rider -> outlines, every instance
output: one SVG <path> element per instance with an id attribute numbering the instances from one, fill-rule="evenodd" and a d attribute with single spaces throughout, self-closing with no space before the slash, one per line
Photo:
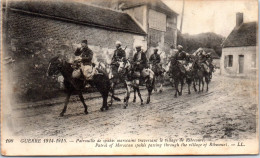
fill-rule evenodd
<path id="1" fill-rule="evenodd" d="M 160 64 L 161 59 L 159 54 L 158 53 L 158 49 L 156 49 L 158 48 L 154 49 L 154 53 L 150 56 L 149 61 L 155 68 L 154 69 L 157 73 L 161 73 L 160 72 L 162 68 Z"/>
<path id="2" fill-rule="evenodd" d="M 183 65 L 185 63 L 183 62 L 186 58 L 186 54 L 183 50 L 183 47 L 180 45 L 178 45 L 177 48 L 178 51 L 177 52 L 173 57 L 174 59 L 178 61 L 178 65 L 182 73 L 185 73 L 185 69 Z"/>
<path id="3" fill-rule="evenodd" d="M 153 64 L 156 65 L 154 64 L 159 64 L 161 59 L 160 60 L 160 55 L 158 53 L 158 49 L 156 49 L 158 48 L 154 49 L 154 52 L 150 57 L 149 61 Z"/>
<path id="4" fill-rule="evenodd" d="M 214 66 L 212 62 L 213 62 L 213 60 L 210 52 L 206 54 L 206 57 L 207 61 L 206 62 L 210 68 L 210 73 L 212 74 L 213 71 L 214 73 Z M 211 77 L 211 76 L 210 75 L 210 77 Z"/>
<path id="5" fill-rule="evenodd" d="M 199 55 L 198 53 L 199 57 L 199 61 L 206 72 L 209 73 L 210 72 L 209 67 L 209 65 L 207 61 L 207 53 L 206 52 L 202 50 L 203 51 L 200 51 Z"/>
<path id="6" fill-rule="evenodd" d="M 76 49 L 74 55 L 78 57 L 79 58 L 74 61 L 78 64 L 80 64 L 79 65 L 84 76 L 87 82 L 86 85 L 87 88 L 90 87 L 89 81 L 91 81 L 92 80 L 94 75 L 96 72 L 96 70 L 92 63 L 93 53 L 91 49 L 89 48 L 88 47 L 88 42 L 87 40 L 83 40 L 81 43 L 81 47 Z"/>
<path id="7" fill-rule="evenodd" d="M 112 67 L 112 73 L 113 75 L 117 74 L 118 68 L 119 66 L 118 61 L 123 60 L 127 59 L 126 58 L 126 54 L 125 52 L 121 47 L 122 43 L 119 41 L 117 41 L 116 44 L 116 50 L 114 51 L 114 55 L 113 55 L 111 63 Z"/>
<path id="8" fill-rule="evenodd" d="M 134 65 L 134 71 L 140 72 L 141 79 L 144 75 L 143 72 L 142 74 L 143 69 L 147 67 L 147 58 L 145 52 L 143 52 L 140 45 L 137 45 L 136 47 L 136 51 L 137 51 L 134 55 L 133 59 Z"/>

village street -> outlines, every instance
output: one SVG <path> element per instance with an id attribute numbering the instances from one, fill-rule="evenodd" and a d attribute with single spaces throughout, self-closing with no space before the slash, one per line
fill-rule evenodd
<path id="1" fill-rule="evenodd" d="M 85 100 L 89 108 L 89 114 L 85 116 L 83 105 L 78 101 L 69 103 L 67 111 L 64 117 L 58 117 L 63 107 L 63 103 L 50 106 L 46 106 L 27 108 L 15 110 L 13 114 L 14 118 L 15 134 L 21 136 L 27 136 L 38 138 L 55 136 L 53 137 L 58 138 L 116 138 L 120 136 L 120 138 L 129 138 L 133 137 L 137 138 L 147 136 L 154 138 L 162 137 L 167 138 L 178 138 L 183 137 L 202 138 L 210 140 L 228 139 L 239 140 L 254 138 L 256 133 L 257 107 L 257 86 L 254 79 L 232 78 L 214 75 L 212 81 L 209 86 L 209 91 L 200 94 L 196 93 L 191 89 L 192 94 L 188 96 L 186 84 L 182 96 L 174 99 L 174 91 L 172 87 L 164 87 L 163 93 L 153 93 L 150 104 L 140 105 L 140 101 L 137 96 L 137 103 L 132 103 L 133 95 L 131 92 L 130 103 L 127 109 L 123 109 L 123 102 L 114 102 L 114 104 L 108 111 L 102 112 L 99 110 L 102 100 L 99 98 L 89 99 Z M 146 100 L 147 94 L 146 90 L 141 90 L 144 100 Z M 118 96 L 123 100 L 123 94 Z"/>

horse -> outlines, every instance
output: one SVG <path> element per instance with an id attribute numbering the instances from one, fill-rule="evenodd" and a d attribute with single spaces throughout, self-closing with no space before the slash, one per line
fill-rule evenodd
<path id="1" fill-rule="evenodd" d="M 168 72 L 173 80 L 175 89 L 176 91 L 174 96 L 175 96 L 176 99 L 178 95 L 178 93 L 180 97 L 182 94 L 183 87 L 184 83 L 185 75 L 185 71 L 184 73 L 181 67 L 182 66 L 180 62 L 175 58 L 172 58 L 170 62 L 169 61 L 170 66 L 169 68 L 169 72 Z M 181 86 L 181 89 L 180 92 L 178 86 L 180 82 Z"/>
<path id="2" fill-rule="evenodd" d="M 64 83 L 65 91 L 67 94 L 65 101 L 64 107 L 61 113 L 60 114 L 61 118 L 65 113 L 66 112 L 70 97 L 74 91 L 75 92 L 77 93 L 83 105 L 85 110 L 84 109 L 85 114 L 88 114 L 88 108 L 86 104 L 85 103 L 82 93 L 85 89 L 85 85 L 86 81 L 84 79 L 80 78 L 74 78 L 73 79 L 72 74 L 75 69 L 72 66 L 72 64 L 63 59 L 58 56 L 56 56 L 50 60 L 46 75 L 49 76 L 58 75 L 56 74 L 61 73 L 64 79 Z M 100 109 L 101 111 L 106 110 L 108 110 L 107 101 L 108 96 L 110 91 L 110 85 L 108 77 L 104 74 L 102 73 L 98 73 L 93 76 L 93 80 L 89 81 L 89 82 L 92 87 L 96 87 L 97 89 L 100 93 L 102 95 L 103 101 L 102 107 Z"/>
<path id="3" fill-rule="evenodd" d="M 155 76 L 155 78 L 154 91 L 157 92 L 156 84 L 157 86 L 158 82 L 160 87 L 159 90 L 160 94 L 163 90 L 164 79 L 164 75 L 166 71 L 166 70 L 158 65 L 151 63 L 149 63 L 149 68 L 154 72 Z"/>
<path id="4" fill-rule="evenodd" d="M 195 60 L 194 63 L 195 76 L 195 80 L 198 80 L 199 82 L 199 89 L 198 93 L 203 92 L 204 90 L 204 79 L 205 77 L 205 81 L 207 85 L 206 91 L 208 91 L 208 85 L 210 81 L 210 74 L 207 72 L 206 71 L 203 67 L 201 63 L 200 64 L 198 60 Z M 200 88 L 201 86 L 202 83 L 202 89 Z"/>
<path id="5" fill-rule="evenodd" d="M 196 86 L 195 75 L 194 64 L 194 60 L 191 59 L 191 60 L 187 62 L 188 63 L 184 65 L 186 71 L 186 75 L 185 79 L 186 77 L 186 82 L 188 86 L 188 94 L 191 94 L 190 87 L 193 82 L 193 87 L 195 92 L 197 92 Z"/>
<path id="6" fill-rule="evenodd" d="M 124 107 L 125 109 L 128 105 L 128 102 L 130 97 L 131 87 L 133 88 L 134 92 L 134 97 L 133 102 L 137 101 L 136 100 L 136 91 L 141 101 L 141 105 L 143 105 L 143 100 L 140 91 L 139 87 L 140 75 L 142 74 L 136 74 L 139 72 L 134 72 L 133 67 L 129 60 L 125 60 L 127 61 L 120 61 L 119 64 L 118 73 L 123 75 L 125 77 L 124 79 L 126 86 L 126 92 L 124 100 L 125 104 Z M 155 80 L 153 71 L 149 69 L 145 69 L 146 74 L 147 74 L 144 78 L 145 80 L 146 88 L 148 91 L 147 104 L 151 103 L 150 102 L 150 97 L 152 93 L 153 88 L 155 83 Z"/>
<path id="7" fill-rule="evenodd" d="M 121 99 L 115 96 L 114 93 L 117 83 L 118 85 L 121 81 L 122 83 L 121 77 L 120 79 L 117 75 L 113 75 L 112 68 L 113 65 L 109 64 L 101 63 L 103 62 L 98 62 L 97 66 L 95 67 L 101 70 L 106 73 L 110 81 L 111 91 L 110 90 L 111 94 L 111 98 L 109 107 L 110 106 L 112 106 L 113 102 L 113 100 L 120 101 L 121 101 Z"/>

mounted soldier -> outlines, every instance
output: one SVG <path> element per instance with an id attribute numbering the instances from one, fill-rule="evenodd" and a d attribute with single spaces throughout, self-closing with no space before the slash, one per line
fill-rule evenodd
<path id="1" fill-rule="evenodd" d="M 209 67 L 209 63 L 207 61 L 207 54 L 204 50 L 200 50 L 198 54 L 199 60 L 199 62 L 203 68 L 205 72 L 209 73 L 210 71 Z"/>
<path id="2" fill-rule="evenodd" d="M 176 63 L 179 65 L 177 65 L 180 69 L 182 73 L 185 73 L 185 69 L 183 65 L 185 64 L 186 56 L 187 58 L 186 52 L 183 51 L 183 47 L 180 45 L 178 45 L 177 48 L 178 51 L 171 57 L 171 60 L 175 60 L 179 62 Z"/>
<path id="3" fill-rule="evenodd" d="M 90 82 L 93 78 L 94 74 L 98 73 L 97 72 L 97 71 L 93 64 L 92 65 L 93 52 L 88 46 L 88 42 L 87 40 L 83 40 L 81 43 L 81 47 L 76 49 L 75 53 L 73 54 L 77 57 L 76 58 L 74 62 L 74 67 L 76 70 L 73 72 L 72 77 L 75 78 L 80 78 L 81 74 L 82 73 L 86 82 L 86 88 L 88 88 L 90 87 L 89 80 Z"/>
<path id="4" fill-rule="evenodd" d="M 116 44 L 116 51 L 115 49 L 114 54 L 112 58 L 111 64 L 112 68 L 112 72 L 113 76 L 117 75 L 118 73 L 117 71 L 119 66 L 118 62 L 126 59 L 126 54 L 124 50 L 123 50 L 121 46 L 123 44 L 119 41 L 117 41 Z"/>
<path id="5" fill-rule="evenodd" d="M 138 72 L 141 74 L 135 75 L 134 74 L 134 78 L 136 75 L 136 77 L 140 76 L 143 77 L 146 75 L 143 73 L 143 69 L 148 67 L 147 64 L 147 58 L 145 52 L 143 52 L 140 45 L 139 45 L 137 46 L 136 47 L 136 51 L 138 51 L 134 54 L 133 61 L 134 66 L 133 70 L 136 72 Z"/>
<path id="6" fill-rule="evenodd" d="M 158 53 L 158 49 L 154 49 L 154 53 L 150 56 L 149 61 L 151 65 L 152 63 L 152 70 L 153 70 L 155 74 L 160 74 L 162 71 L 162 65 L 160 65 L 160 63 L 161 59 L 159 54 Z"/>
<path id="7" fill-rule="evenodd" d="M 213 62 L 213 60 L 211 54 L 212 53 L 207 53 L 206 56 L 206 64 L 208 64 L 210 71 L 210 80 L 212 78 L 212 74 L 214 71 L 214 66 L 212 62 Z"/>

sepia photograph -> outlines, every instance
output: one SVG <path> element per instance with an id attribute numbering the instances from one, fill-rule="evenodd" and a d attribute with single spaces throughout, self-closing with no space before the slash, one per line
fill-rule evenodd
<path id="1" fill-rule="evenodd" d="M 96 155 L 252 155 L 259 154 L 259 99 L 258 69 L 259 65 L 258 28 L 258 0 L 252 0 L 63 0 L 1 0 L 1 7 L 1 156 L 73 156 Z"/>

